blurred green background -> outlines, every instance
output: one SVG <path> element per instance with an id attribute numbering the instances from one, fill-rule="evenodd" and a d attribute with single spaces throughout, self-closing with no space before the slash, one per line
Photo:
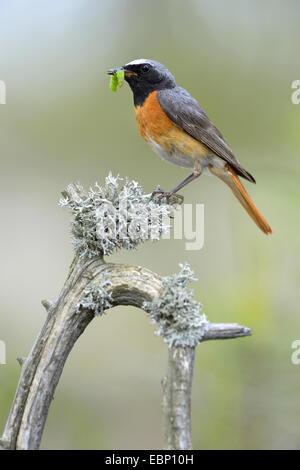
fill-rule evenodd
<path id="1" fill-rule="evenodd" d="M 244 167 L 257 177 L 257 186 L 246 184 L 252 198 L 273 227 L 274 235 L 267 237 L 260 232 L 223 183 L 205 176 L 185 189 L 185 202 L 205 203 L 205 245 L 201 251 L 185 251 L 185 240 L 147 243 L 136 251 L 116 253 L 109 260 L 143 265 L 165 276 L 177 271 L 179 262 L 189 261 L 200 281 L 194 285 L 196 298 L 203 303 L 208 318 L 215 322 L 238 322 L 253 328 L 253 338 L 205 343 L 197 349 L 193 395 L 193 443 L 195 449 L 288 449 L 300 447 L 299 418 L 299 367 L 291 363 L 291 342 L 299 338 L 299 299 L 300 107 L 291 103 L 291 82 L 300 78 L 299 50 L 300 34 L 299 25 L 300 5 L 297 0 L 209 0 L 150 0 L 53 0 L 49 2 L 34 0 L 0 0 L 1 78 L 7 85 L 7 105 L 0 105 L 1 179 L 1 312 L 0 337 L 7 345 L 7 364 L 0 366 L 0 432 L 4 427 L 20 373 L 17 356 L 26 356 L 45 318 L 45 312 L 39 303 L 42 298 L 56 299 L 63 284 L 73 255 L 69 235 L 69 214 L 57 206 L 61 189 L 74 180 L 79 180 L 87 187 L 97 181 L 101 184 L 109 171 L 138 180 L 149 193 L 158 183 L 168 190 L 188 175 L 188 171 L 161 161 L 141 139 L 136 128 L 131 92 L 127 86 L 115 94 L 110 92 L 106 70 L 140 57 L 152 58 L 165 64 L 174 74 L 178 84 L 185 87 L 197 99 L 225 137 Z M 166 369 L 168 348 L 153 333 L 153 328 L 142 311 L 132 308 L 115 308 L 106 316 L 95 320 L 78 342 L 67 363 L 52 404 L 42 443 L 42 449 L 139 448 L 153 449 L 162 447 L 162 425 L 160 380 Z"/>

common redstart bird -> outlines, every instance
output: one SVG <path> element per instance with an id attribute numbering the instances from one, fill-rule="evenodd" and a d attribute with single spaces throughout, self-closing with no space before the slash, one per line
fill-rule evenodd
<path id="1" fill-rule="evenodd" d="M 145 59 L 140 59 L 129 62 L 124 66 L 108 70 L 108 75 L 115 75 L 118 70 L 123 70 L 125 79 L 133 92 L 135 112 L 140 134 L 159 156 L 168 161 L 185 168 L 192 168 L 194 172 L 173 189 L 167 192 L 160 190 L 153 191 L 152 195 L 158 194 L 168 201 L 171 196 L 203 173 L 215 175 L 227 184 L 235 196 L 260 229 L 266 234 L 272 234 L 271 227 L 256 207 L 238 177 L 242 177 L 255 184 L 255 178 L 243 168 L 224 139 L 222 135 L 210 120 L 198 103 L 187 91 L 177 85 L 173 76 L 167 68 L 156 61 Z"/>

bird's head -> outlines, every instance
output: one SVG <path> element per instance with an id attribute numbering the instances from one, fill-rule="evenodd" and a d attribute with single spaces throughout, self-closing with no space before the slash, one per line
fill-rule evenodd
<path id="1" fill-rule="evenodd" d="M 117 70 L 124 70 L 124 78 L 128 83 L 133 92 L 135 105 L 141 105 L 152 91 L 173 88 L 177 85 L 173 76 L 167 68 L 158 62 L 147 59 L 138 59 L 133 61 L 132 61 L 121 67 L 115 68 L 108 70 L 108 75 L 114 75 Z"/>

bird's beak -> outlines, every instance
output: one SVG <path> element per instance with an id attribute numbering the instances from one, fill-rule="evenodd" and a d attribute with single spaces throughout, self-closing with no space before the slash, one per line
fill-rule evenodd
<path id="1" fill-rule="evenodd" d="M 128 70 L 127 70 L 123 67 L 119 67 L 115 68 L 112 68 L 107 71 L 107 74 L 110 75 L 115 75 L 117 71 L 122 70 L 124 70 L 125 76 L 125 78 L 133 75 L 137 76 L 138 74 L 135 72 Z"/>
<path id="2" fill-rule="evenodd" d="M 110 75 L 115 75 L 118 70 L 124 70 L 124 68 L 122 67 L 118 67 L 116 68 L 112 68 L 107 71 L 107 74 Z"/>

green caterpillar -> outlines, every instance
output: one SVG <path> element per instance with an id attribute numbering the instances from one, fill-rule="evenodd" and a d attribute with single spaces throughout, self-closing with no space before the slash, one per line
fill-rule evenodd
<path id="1" fill-rule="evenodd" d="M 119 85 L 120 88 L 124 83 L 124 70 L 117 70 L 115 74 L 111 76 L 110 83 L 110 89 L 114 92 L 116 92 Z"/>

